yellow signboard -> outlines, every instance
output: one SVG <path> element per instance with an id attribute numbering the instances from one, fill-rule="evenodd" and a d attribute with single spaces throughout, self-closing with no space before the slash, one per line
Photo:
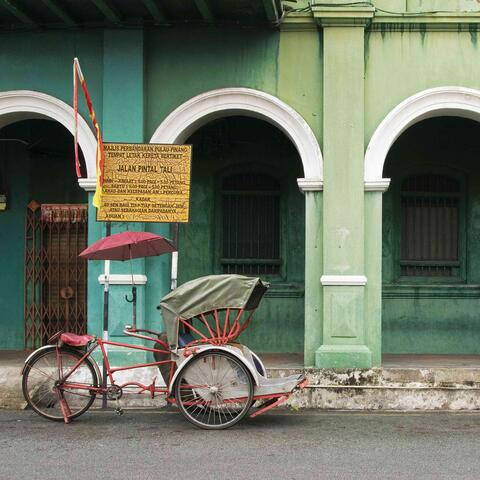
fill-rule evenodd
<path id="1" fill-rule="evenodd" d="M 118 143 L 104 143 L 104 175 L 102 205 L 97 211 L 97 220 L 102 221 L 137 222 L 171 222 L 186 223 L 189 219 L 189 204 L 191 161 L 191 145 L 134 144 Z"/>

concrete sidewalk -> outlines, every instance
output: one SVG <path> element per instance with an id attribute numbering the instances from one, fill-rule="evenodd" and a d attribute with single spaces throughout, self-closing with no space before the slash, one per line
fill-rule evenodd
<path id="1" fill-rule="evenodd" d="M 28 355 L 28 352 L 22 351 L 0 351 L 0 408 L 13 408 L 17 409 L 25 407 L 26 403 L 23 398 L 21 386 L 21 372 L 24 362 Z"/>
<path id="2" fill-rule="evenodd" d="M 423 410 L 468 411 L 480 410 L 480 356 L 393 355 L 385 356 L 383 367 L 364 370 L 342 370 L 307 368 L 302 367 L 303 357 L 299 354 L 260 354 L 271 377 L 282 377 L 298 373 L 305 373 L 311 383 L 305 390 L 296 393 L 284 406 L 294 408 L 306 408 L 356 410 L 416 411 Z M 23 351 L 9 352 L 2 351 L 0 355 L 0 408 L 21 409 L 26 407 L 21 388 L 21 369 L 28 353 Z M 124 395 L 120 402 L 123 407 L 161 407 L 166 403 L 161 395 L 152 400 L 148 395 Z M 156 366 L 124 372 L 122 380 L 133 379 L 149 385 L 156 376 L 157 385 L 162 382 Z M 97 400 L 96 407 L 101 403 Z"/>

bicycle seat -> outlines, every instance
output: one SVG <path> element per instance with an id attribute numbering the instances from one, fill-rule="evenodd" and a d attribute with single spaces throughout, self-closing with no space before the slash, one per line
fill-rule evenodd
<path id="1" fill-rule="evenodd" d="M 87 334 L 83 335 L 79 335 L 72 333 L 70 333 L 66 332 L 61 334 L 60 338 L 62 342 L 68 345 L 78 347 L 87 345 L 90 341 L 94 339 L 94 337 L 90 335 Z"/>

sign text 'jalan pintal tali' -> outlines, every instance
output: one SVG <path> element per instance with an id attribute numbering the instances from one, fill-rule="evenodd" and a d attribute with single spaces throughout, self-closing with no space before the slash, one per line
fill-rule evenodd
<path id="1" fill-rule="evenodd" d="M 190 173 L 191 165 L 191 145 L 181 145 L 135 144 L 104 143 L 104 150 L 105 160 L 102 207 L 97 211 L 97 219 L 103 221 L 148 222 L 170 222 L 187 223 L 189 216 Z"/>

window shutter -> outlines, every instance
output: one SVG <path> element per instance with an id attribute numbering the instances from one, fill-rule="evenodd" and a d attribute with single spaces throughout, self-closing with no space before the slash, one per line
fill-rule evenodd
<path id="1" fill-rule="evenodd" d="M 401 203 L 402 228 L 401 243 L 401 276 L 455 276 L 460 264 L 459 257 L 459 212 L 460 190 L 459 182 L 449 177 L 438 175 L 421 175 L 407 178 L 402 184 Z"/>
<path id="2" fill-rule="evenodd" d="M 226 177 L 223 182 L 222 191 L 223 221 L 223 234 L 222 257 L 221 262 L 224 273 L 251 275 L 279 274 L 281 262 L 280 257 L 280 188 L 276 179 L 267 175 L 249 173 Z"/>

